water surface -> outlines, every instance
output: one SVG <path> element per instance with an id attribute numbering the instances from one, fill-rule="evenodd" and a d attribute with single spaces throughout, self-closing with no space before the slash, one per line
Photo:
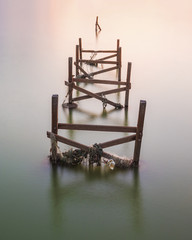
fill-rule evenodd
<path id="1" fill-rule="evenodd" d="M 103 239 L 189 239 L 191 230 L 192 203 L 190 137 L 192 133 L 191 126 L 191 76 L 192 50 L 191 17 L 192 3 L 186 0 L 182 1 L 115 1 L 71 1 L 51 0 L 47 1 L 1 0 L 0 5 L 0 39 L 1 51 L 0 58 L 1 84 L 0 93 L 1 129 L 0 152 L 0 175 L 1 205 L 0 230 L 1 239 Z M 46 137 L 46 131 L 50 130 L 51 110 L 51 94 L 59 94 L 59 120 L 65 122 L 103 124 L 136 125 L 140 99 L 146 99 L 147 105 L 140 168 L 134 171 L 124 171 L 104 169 L 55 169 L 50 166 L 47 157 L 50 147 L 50 142 Z M 128 114 L 123 110 L 113 112 L 111 107 L 107 105 L 107 114 L 103 112 L 101 103 L 94 100 L 80 103 L 78 109 L 72 112 L 62 109 L 61 105 L 67 92 L 64 82 L 68 78 L 67 69 L 68 57 L 75 57 L 75 46 L 81 36 L 85 47 L 96 49 L 114 49 L 119 38 L 123 54 L 122 79 L 125 79 L 127 62 L 132 62 L 132 88 L 130 94 L 130 105 Z M 63 131 L 63 135 L 89 145 L 101 141 L 123 136 L 123 134 L 115 134 Z M 133 145 L 127 144 L 106 149 L 119 155 L 132 156 Z M 102 32 L 95 38 L 95 16 L 99 16 Z M 123 102 L 124 96 L 113 96 L 113 100 Z M 106 74 L 105 78 L 116 78 L 116 72 Z M 60 145 L 64 151 L 68 146 Z"/>

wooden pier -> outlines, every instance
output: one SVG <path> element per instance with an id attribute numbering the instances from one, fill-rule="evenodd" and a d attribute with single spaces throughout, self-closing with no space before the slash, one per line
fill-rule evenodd
<path id="1" fill-rule="evenodd" d="M 80 149 L 88 152 L 89 151 L 91 147 L 86 145 L 67 138 L 60 135 L 58 135 L 58 130 L 61 129 L 80 131 L 95 131 L 116 132 L 133 133 L 132 135 L 128 135 L 128 136 L 104 142 L 98 144 L 100 148 L 104 149 L 113 146 L 133 141 L 135 142 L 134 149 L 133 160 L 132 158 L 133 163 L 132 166 L 138 166 L 139 164 L 141 145 L 143 133 L 144 119 L 145 117 L 146 101 L 142 100 L 140 101 L 138 118 L 137 125 L 135 126 L 124 126 L 104 125 L 100 125 L 80 124 L 76 124 L 62 123 L 58 122 L 58 95 L 53 95 L 52 98 L 52 128 L 51 132 L 47 132 L 47 137 L 50 138 L 52 134 L 56 140 L 57 141 Z M 109 154 L 103 151 L 102 152 L 102 156 L 104 157 L 108 155 Z"/>
<path id="2" fill-rule="evenodd" d="M 125 96 L 124 107 L 128 108 L 129 98 L 129 92 L 131 88 L 131 71 L 132 63 L 130 62 L 128 63 L 127 68 L 127 76 L 126 81 L 100 80 L 102 79 L 90 79 L 86 72 L 85 71 L 85 75 L 89 78 L 87 79 L 80 78 L 78 77 L 74 77 L 73 75 L 72 64 L 73 60 L 70 56 L 70 58 L 68 58 L 68 81 L 65 81 L 65 85 L 68 86 L 68 103 L 63 102 L 63 107 L 72 108 L 77 107 L 77 105 L 75 102 L 92 98 L 99 100 L 103 103 L 103 107 L 105 108 L 107 104 L 111 105 L 117 109 L 123 108 L 123 107 L 120 103 L 116 103 L 112 101 L 107 99 L 105 96 L 111 94 L 123 92 L 125 92 Z M 84 88 L 80 87 L 77 83 L 82 83 L 101 84 L 117 86 L 117 88 L 110 89 L 105 91 L 97 92 L 96 93 L 89 91 Z M 85 94 L 85 95 L 77 97 L 73 97 L 73 90 L 75 90 Z"/>
<path id="3" fill-rule="evenodd" d="M 116 49 L 112 50 L 96 50 L 84 49 L 82 46 L 82 40 L 83 39 L 79 38 L 79 45 L 76 45 L 76 60 L 74 64 L 75 64 L 76 68 L 76 77 L 86 78 L 91 79 L 96 75 L 107 72 L 115 70 L 118 70 L 118 81 L 121 81 L 121 68 L 122 64 L 121 61 L 122 57 L 120 43 L 119 38 L 117 41 L 117 45 Z M 88 64 L 95 66 L 98 66 L 98 64 L 106 65 L 114 65 L 114 66 L 99 70 L 94 72 L 88 73 L 82 66 L 83 63 Z M 93 54 L 91 58 L 92 59 L 84 59 L 84 53 L 91 53 Z M 100 54 L 105 54 L 106 56 L 99 58 L 96 59 L 93 57 Z M 115 60 L 111 60 L 111 58 L 114 59 L 115 57 Z"/>

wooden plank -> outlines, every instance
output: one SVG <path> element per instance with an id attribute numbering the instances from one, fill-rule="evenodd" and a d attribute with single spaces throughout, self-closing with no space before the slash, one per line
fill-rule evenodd
<path id="1" fill-rule="evenodd" d="M 77 130 L 94 131 L 100 131 L 117 132 L 129 132 L 136 133 L 137 128 L 135 127 L 127 126 L 123 126 L 105 125 L 98 125 L 80 124 L 73 124 L 63 123 L 59 123 L 58 126 L 59 129 Z"/>
<path id="2" fill-rule="evenodd" d="M 78 91 L 82 92 L 99 100 L 106 103 L 111 105 L 117 108 L 118 106 L 118 108 L 122 105 L 113 102 L 96 94 L 86 90 L 75 85 L 72 87 Z"/>
<path id="3" fill-rule="evenodd" d="M 105 69 L 99 71 L 93 72 L 90 74 L 92 76 L 100 74 L 106 72 L 118 69 L 117 65 L 116 67 L 113 67 Z"/>
<path id="4" fill-rule="evenodd" d="M 82 52 L 91 53 L 115 53 L 118 51 L 114 50 L 82 50 Z"/>
<path id="5" fill-rule="evenodd" d="M 119 62 L 115 61 L 111 61 L 97 60 L 91 60 L 86 59 L 82 60 L 79 60 L 79 62 L 86 63 L 94 63 L 97 64 L 95 63 L 102 64 L 116 64 Z"/>
<path id="6" fill-rule="evenodd" d="M 89 149 L 89 147 L 85 145 L 69 139 L 56 134 L 54 134 L 57 141 L 71 146 L 82 149 L 83 150 L 88 151 Z M 47 137 L 50 138 L 50 134 L 52 133 L 48 132 L 47 133 Z"/>
<path id="7" fill-rule="evenodd" d="M 127 82 L 126 87 L 125 102 L 125 108 L 128 108 L 129 96 L 129 91 L 131 87 L 130 78 L 131 80 L 131 71 L 132 63 L 130 62 L 128 62 L 127 71 L 127 80 L 126 78 Z"/>
<path id="8" fill-rule="evenodd" d="M 96 94 L 101 96 L 102 95 L 106 95 L 116 93 L 121 92 L 126 90 L 126 87 L 122 87 L 124 88 L 119 88 L 105 91 L 99 92 L 96 93 Z M 73 101 L 78 101 L 93 98 L 91 96 L 86 95 L 82 96 L 73 98 Z"/>
<path id="9" fill-rule="evenodd" d="M 58 133 L 58 95 L 52 95 L 52 132 L 56 134 Z"/>
<path id="10" fill-rule="evenodd" d="M 102 147 L 100 148 L 105 148 L 110 147 L 116 145 L 117 145 L 128 142 L 133 141 L 136 139 L 136 134 L 133 135 L 129 136 L 128 136 L 121 138 L 106 142 L 102 143 L 100 143 L 98 144 Z"/>
<path id="11" fill-rule="evenodd" d="M 121 82 L 110 80 L 106 80 L 94 79 L 88 80 L 90 79 L 75 78 L 73 78 L 73 82 L 86 83 L 94 83 L 103 84 L 118 85 L 125 85 L 125 87 L 127 83 L 125 82 Z"/>
<path id="12" fill-rule="evenodd" d="M 134 155 L 133 159 L 135 163 L 135 165 L 137 165 L 138 167 L 140 156 L 141 144 L 142 140 L 143 130 L 145 114 L 146 106 L 146 101 L 142 100 L 141 99 L 140 103 L 138 119 L 137 126 L 136 138 L 134 151 Z"/>

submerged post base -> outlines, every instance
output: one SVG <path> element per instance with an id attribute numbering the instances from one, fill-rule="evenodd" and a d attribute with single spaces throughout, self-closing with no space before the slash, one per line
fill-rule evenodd
<path id="1" fill-rule="evenodd" d="M 75 103 L 66 103 L 62 104 L 63 108 L 69 108 L 70 109 L 77 108 L 78 105 Z"/>

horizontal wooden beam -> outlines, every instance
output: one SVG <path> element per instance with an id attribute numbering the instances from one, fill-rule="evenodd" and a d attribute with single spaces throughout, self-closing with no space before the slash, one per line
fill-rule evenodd
<path id="1" fill-rule="evenodd" d="M 76 130 L 80 130 L 95 131 L 101 131 L 118 132 L 129 132 L 136 133 L 137 128 L 135 127 L 128 126 L 124 126 L 104 125 L 98 125 L 80 124 L 74 124 L 62 123 L 58 123 L 58 129 Z"/>
<path id="2" fill-rule="evenodd" d="M 117 50 L 83 50 L 82 48 L 82 52 L 85 52 L 90 53 L 88 52 L 93 53 L 117 53 Z"/>
<path id="3" fill-rule="evenodd" d="M 105 91 L 95 93 L 98 95 L 103 96 L 101 95 L 106 95 L 116 93 L 121 92 L 126 90 L 126 87 L 121 87 L 123 88 L 119 88 Z M 73 101 L 79 101 L 92 98 L 92 97 L 88 95 L 86 95 L 82 96 L 73 98 Z"/>
<path id="4" fill-rule="evenodd" d="M 116 64 L 119 62 L 115 61 L 111 61 L 99 60 L 91 60 L 85 59 L 83 60 L 79 60 L 80 63 L 85 63 L 100 64 Z"/>
<path id="5" fill-rule="evenodd" d="M 100 148 L 105 148 L 110 147 L 116 145 L 117 145 L 128 142 L 136 140 L 136 134 L 130 136 L 128 136 L 121 138 L 106 142 L 102 143 L 100 143 L 98 144 L 102 147 Z"/>
<path id="6" fill-rule="evenodd" d="M 121 82 L 123 81 L 119 82 L 120 81 L 107 80 L 91 79 L 92 80 L 87 79 L 77 78 L 73 78 L 74 83 L 75 82 L 84 83 L 94 83 L 103 84 L 118 85 L 125 85 L 125 87 L 127 83 L 125 82 Z"/>

